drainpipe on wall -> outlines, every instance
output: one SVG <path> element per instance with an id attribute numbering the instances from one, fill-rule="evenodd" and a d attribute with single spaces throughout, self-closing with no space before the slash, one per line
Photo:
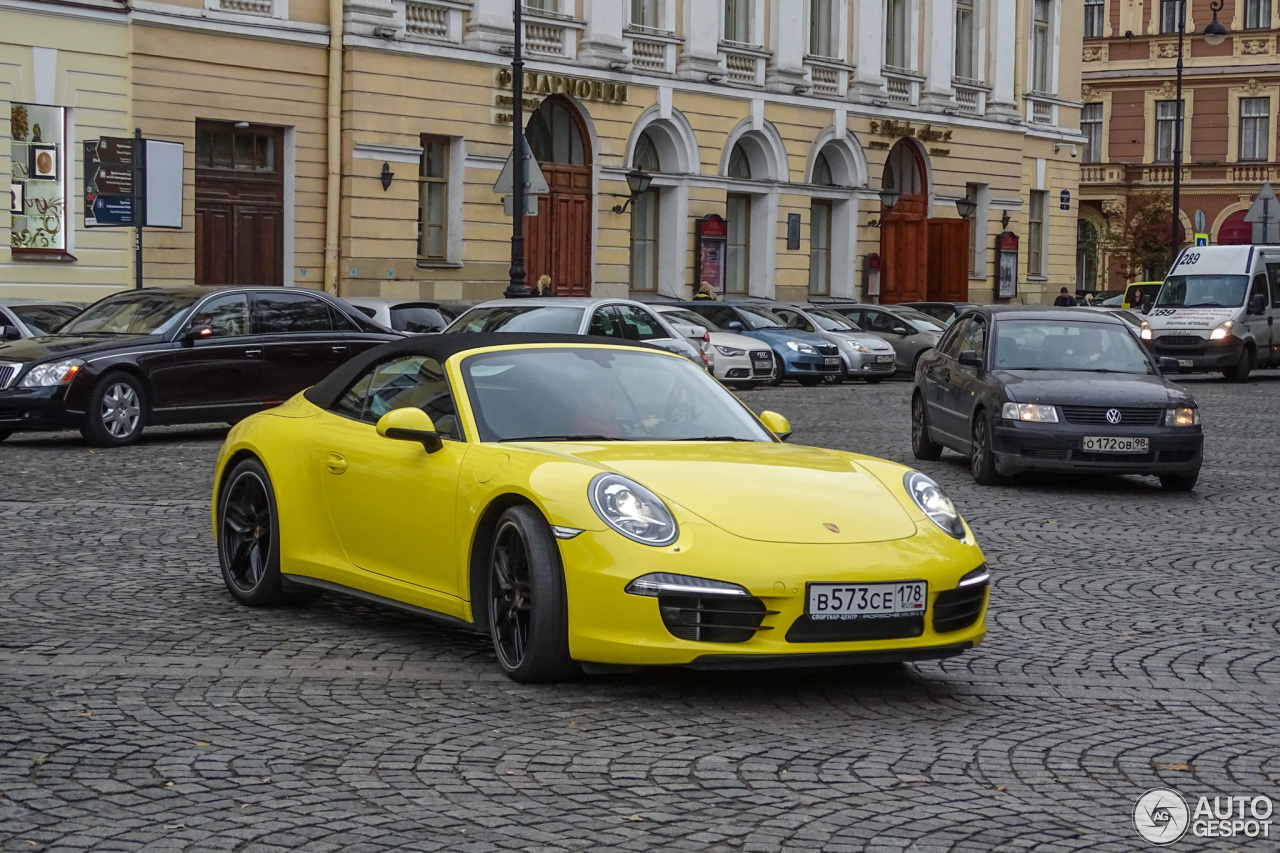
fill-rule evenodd
<path id="1" fill-rule="evenodd" d="M 325 292 L 337 295 L 338 289 L 341 139 L 341 98 L 343 55 L 343 0 L 329 0 L 330 38 L 328 52 L 327 139 L 327 172 L 326 195 L 324 284 Z"/>

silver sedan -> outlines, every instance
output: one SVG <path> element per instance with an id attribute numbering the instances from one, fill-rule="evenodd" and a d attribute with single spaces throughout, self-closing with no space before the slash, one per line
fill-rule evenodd
<path id="1" fill-rule="evenodd" d="M 915 366 L 921 355 L 935 347 L 945 330 L 940 321 L 913 309 L 900 306 L 836 302 L 824 306 L 848 318 L 865 331 L 884 339 L 895 350 L 897 371 L 914 377 Z"/>
<path id="2" fill-rule="evenodd" d="M 879 383 L 884 377 L 893 375 L 896 369 L 896 357 L 893 347 L 879 336 L 866 333 L 845 316 L 827 308 L 795 304 L 772 306 L 773 312 L 783 318 L 790 327 L 814 333 L 837 345 L 842 359 L 845 379 L 861 379 L 871 384 Z"/>

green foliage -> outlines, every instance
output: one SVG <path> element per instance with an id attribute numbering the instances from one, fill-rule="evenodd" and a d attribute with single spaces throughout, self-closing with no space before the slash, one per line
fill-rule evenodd
<path id="1" fill-rule="evenodd" d="M 1114 270 L 1118 269 L 1128 282 L 1161 278 L 1171 262 L 1169 249 L 1172 206 L 1170 196 L 1162 191 L 1133 192 L 1127 199 L 1127 205 L 1123 214 L 1114 214 L 1108 217 L 1102 238 Z"/>

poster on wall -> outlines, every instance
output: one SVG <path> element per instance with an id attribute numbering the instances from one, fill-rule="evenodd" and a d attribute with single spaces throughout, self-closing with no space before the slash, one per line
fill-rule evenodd
<path id="1" fill-rule="evenodd" d="M 725 281 L 725 261 L 727 246 L 727 221 L 716 214 L 709 214 L 696 221 L 696 257 L 697 265 L 694 286 L 695 293 L 702 282 L 708 282 L 716 292 L 723 292 Z"/>
<path id="2" fill-rule="evenodd" d="M 58 176 L 58 153 L 57 146 L 52 144 L 33 144 L 29 146 L 30 152 L 30 170 L 29 177 L 34 180 L 56 180 Z"/>
<path id="3" fill-rule="evenodd" d="M 997 237 L 996 243 L 998 256 L 998 265 L 997 298 L 1012 298 L 1017 295 L 1018 281 L 1018 253 L 1019 239 L 1017 235 L 1011 232 L 1004 232 Z"/>
<path id="4" fill-rule="evenodd" d="M 25 202 L 25 184 L 20 181 L 11 181 L 11 194 L 10 213 L 16 215 L 23 215 Z"/>

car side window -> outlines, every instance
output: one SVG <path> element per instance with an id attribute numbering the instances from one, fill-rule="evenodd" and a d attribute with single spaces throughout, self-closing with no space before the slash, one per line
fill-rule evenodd
<path id="1" fill-rule="evenodd" d="M 778 309 L 774 308 L 774 313 L 782 317 L 788 327 L 810 332 L 814 331 L 813 326 L 798 312 L 788 309 Z"/>
<path id="2" fill-rule="evenodd" d="M 869 330 L 876 332 L 891 332 L 893 328 L 905 325 L 905 323 L 887 312 L 881 311 L 866 311 L 865 316 L 867 321 L 866 326 Z"/>
<path id="3" fill-rule="evenodd" d="M 458 441 L 463 440 L 449 384 L 438 361 L 424 356 L 402 356 L 371 367 L 337 400 L 332 409 L 335 413 L 370 424 L 376 424 L 381 416 L 394 409 L 411 407 L 420 409 L 430 416 L 440 437 Z"/>
<path id="4" fill-rule="evenodd" d="M 587 333 L 590 335 L 608 337 L 622 337 L 622 333 L 619 327 L 616 315 L 612 306 L 603 306 L 596 309 L 592 315 Z"/>
<path id="5" fill-rule="evenodd" d="M 613 308 L 617 311 L 623 337 L 629 340 L 643 341 L 670 337 L 663 328 L 643 309 L 628 305 L 617 305 Z"/>
<path id="6" fill-rule="evenodd" d="M 962 350 L 961 343 L 967 327 L 971 320 L 964 318 L 953 324 L 944 335 L 937 346 L 938 351 L 949 357 L 956 358 Z"/>
<path id="7" fill-rule="evenodd" d="M 217 336 L 222 337 L 247 335 L 250 331 L 250 315 L 247 295 L 243 293 L 214 297 L 204 302 L 192 315 L 189 321 L 190 329 L 205 326 L 211 327 Z"/>
<path id="8" fill-rule="evenodd" d="M 259 333 L 272 334 L 333 331 L 334 327 L 329 307 L 323 300 L 309 294 L 281 292 L 268 294 L 255 294 L 253 310 L 256 329 Z"/>
<path id="9" fill-rule="evenodd" d="M 985 323 L 977 318 L 966 319 L 967 325 L 960 342 L 960 352 L 971 351 L 981 357 L 984 353 L 986 330 Z"/>

